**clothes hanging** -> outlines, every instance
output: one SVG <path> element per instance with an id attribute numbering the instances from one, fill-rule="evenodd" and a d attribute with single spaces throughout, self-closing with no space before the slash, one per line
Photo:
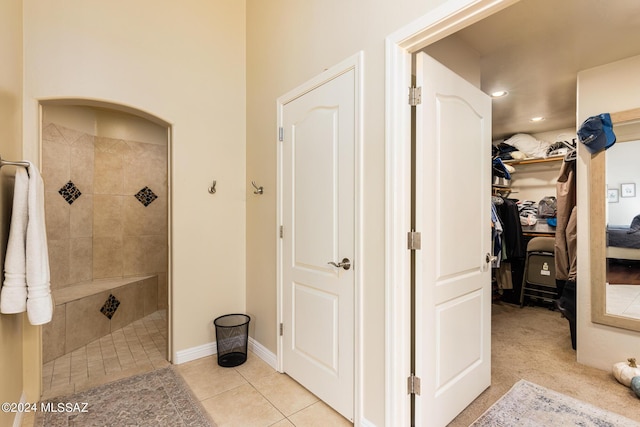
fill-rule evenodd
<path id="1" fill-rule="evenodd" d="M 505 254 L 503 258 L 508 260 L 524 258 L 526 253 L 519 213 L 516 201 L 512 199 L 505 199 L 503 204 L 495 207 L 504 227 L 503 236 L 503 253 Z"/>
<path id="2" fill-rule="evenodd" d="M 504 290 L 506 289 L 513 290 L 512 265 L 509 261 L 505 261 L 500 264 L 500 267 L 496 271 L 495 275 L 497 284 L 499 289 Z"/>
<path id="3" fill-rule="evenodd" d="M 564 161 L 562 165 L 556 186 L 557 196 L 557 221 L 555 237 L 555 252 L 556 280 L 560 289 L 564 286 L 564 282 L 568 280 L 575 281 L 577 272 L 577 242 L 576 217 L 577 213 L 576 208 L 576 161 Z"/>
<path id="4" fill-rule="evenodd" d="M 493 268 L 499 268 L 502 257 L 502 241 L 503 227 L 498 215 L 495 204 L 492 202 L 491 209 L 492 231 L 492 251 L 494 258 L 492 265 Z"/>

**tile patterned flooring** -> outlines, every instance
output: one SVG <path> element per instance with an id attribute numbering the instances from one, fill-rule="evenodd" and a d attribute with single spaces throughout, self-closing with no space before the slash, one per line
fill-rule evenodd
<path id="1" fill-rule="evenodd" d="M 353 426 L 350 422 L 337 413 L 300 385 L 285 374 L 279 373 L 249 351 L 247 362 L 235 368 L 223 368 L 218 366 L 216 356 L 210 356 L 176 366 L 178 370 L 206 410 L 219 427 L 232 426 L 269 426 L 278 427 Z"/>
<path id="2" fill-rule="evenodd" d="M 350 422 L 337 413 L 300 385 L 285 374 L 280 374 L 255 355 L 249 351 L 247 362 L 235 368 L 223 368 L 218 366 L 216 356 L 210 356 L 176 366 L 195 396 L 219 427 L 232 426 L 278 427 L 293 426 L 301 427 L 326 426 L 353 426 Z M 169 365 L 165 357 L 167 332 L 166 311 L 161 310 L 70 353 L 43 365 L 43 400 L 80 391 L 122 378 L 143 373 Z M 33 417 L 24 417 L 22 427 L 32 427 L 34 421 Z"/>
<path id="3" fill-rule="evenodd" d="M 607 259 L 607 266 L 606 305 L 606 313 L 632 318 L 640 319 L 640 262 L 635 260 Z"/>
<path id="4" fill-rule="evenodd" d="M 161 310 L 132 323 L 127 326 L 43 365 L 43 400 L 88 389 L 92 387 L 126 377 L 143 373 L 169 365 L 166 359 L 166 341 L 167 331 L 166 310 Z"/>
<path id="5" fill-rule="evenodd" d="M 636 285 L 612 284 L 607 284 L 606 299 L 606 313 L 638 319 L 640 319 L 640 286 Z"/>

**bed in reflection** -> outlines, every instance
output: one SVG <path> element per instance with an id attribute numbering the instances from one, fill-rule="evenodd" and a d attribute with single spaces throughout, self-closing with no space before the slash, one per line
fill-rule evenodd
<path id="1" fill-rule="evenodd" d="M 608 225 L 607 228 L 607 258 L 612 259 L 617 259 L 640 260 L 640 215 L 636 215 L 629 227 Z"/>

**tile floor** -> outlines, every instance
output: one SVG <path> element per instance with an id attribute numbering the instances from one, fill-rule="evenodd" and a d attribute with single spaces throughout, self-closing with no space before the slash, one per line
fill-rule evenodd
<path id="1" fill-rule="evenodd" d="M 170 365 L 166 358 L 166 341 L 167 331 L 166 310 L 161 310 L 132 323 L 127 326 L 43 365 L 43 400 L 80 391 L 122 378 L 146 372 Z"/>
<path id="2" fill-rule="evenodd" d="M 640 319 L 640 285 L 607 284 L 606 298 L 606 309 L 607 313 L 631 318 Z"/>
<path id="3" fill-rule="evenodd" d="M 353 425 L 288 376 L 277 372 L 250 351 L 247 362 L 235 368 L 223 368 L 218 366 L 216 356 L 211 356 L 175 366 L 195 395 L 219 427 L 232 426 L 271 426 L 275 427 L 294 426 L 300 427 L 327 426 L 351 426 Z M 161 310 L 70 353 L 43 365 L 43 400 L 80 391 L 122 378 L 143 373 L 169 365 L 165 357 L 167 323 L 165 310 Z M 22 427 L 32 427 L 35 420 L 31 417 L 24 417 Z"/>
<path id="4" fill-rule="evenodd" d="M 166 341 L 167 331 L 166 310 L 160 310 L 125 327 L 88 344 L 70 353 L 44 364 L 42 376 L 43 400 L 78 392 L 123 378 L 148 372 L 169 365 L 166 356 Z M 35 420 L 34 413 L 26 413 L 21 427 L 32 427 Z"/>
<path id="5" fill-rule="evenodd" d="M 353 425 L 288 376 L 277 372 L 254 354 L 249 352 L 247 362 L 235 368 L 223 368 L 218 366 L 216 355 L 203 358 L 177 366 L 178 370 L 206 410 L 219 427 L 232 426 L 271 426 L 276 427 L 295 426 L 299 427 L 328 426 L 336 427 Z"/>

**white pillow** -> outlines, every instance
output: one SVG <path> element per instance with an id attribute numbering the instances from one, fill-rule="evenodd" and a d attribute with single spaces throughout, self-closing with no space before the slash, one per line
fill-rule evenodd
<path id="1" fill-rule="evenodd" d="M 543 158 L 547 156 L 547 150 L 551 143 L 544 141 L 540 141 L 528 134 L 524 134 L 520 133 L 513 136 L 505 141 L 505 143 L 513 146 L 530 157 Z"/>
<path id="2" fill-rule="evenodd" d="M 523 160 L 527 158 L 527 156 L 524 152 L 518 151 L 513 151 L 509 153 L 513 159 L 518 160 Z"/>

